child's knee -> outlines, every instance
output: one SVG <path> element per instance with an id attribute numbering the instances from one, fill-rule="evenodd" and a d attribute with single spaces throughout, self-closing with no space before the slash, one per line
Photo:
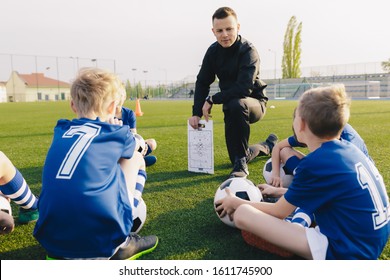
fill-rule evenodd
<path id="1" fill-rule="evenodd" d="M 0 167 L 2 167 L 9 161 L 6 155 L 1 151 L 0 152 Z"/>
<path id="2" fill-rule="evenodd" d="M 149 146 L 152 151 L 153 151 L 157 148 L 157 144 L 155 139 L 146 139 L 145 141 L 148 146 Z"/>
<path id="3" fill-rule="evenodd" d="M 242 204 L 235 210 L 234 215 L 234 221 L 235 225 L 239 228 L 241 228 L 245 227 L 246 221 L 246 217 L 249 215 L 247 215 L 251 208 L 254 208 L 251 206 L 246 204 Z"/>
<path id="4" fill-rule="evenodd" d="M 145 170 L 146 168 L 145 161 L 143 155 L 141 153 L 135 152 L 133 155 L 133 162 L 135 167 L 140 170 Z"/>

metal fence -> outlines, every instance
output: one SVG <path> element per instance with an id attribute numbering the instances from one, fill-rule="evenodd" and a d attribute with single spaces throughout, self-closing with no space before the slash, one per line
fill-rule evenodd
<path id="1" fill-rule="evenodd" d="M 315 66 L 301 67 L 301 77 L 317 77 L 338 76 L 370 74 L 371 73 L 383 73 L 387 72 L 382 68 L 382 62 L 367 62 L 365 63 L 342 64 L 336 65 L 329 65 Z M 277 79 L 282 78 L 282 70 L 280 69 L 265 69 L 261 70 L 261 79 Z"/>
<path id="2" fill-rule="evenodd" d="M 34 55 L 7 54 L 0 54 L 0 81 L 7 81 L 14 70 L 21 74 L 42 73 L 46 76 L 61 81 L 69 83 L 75 77 L 78 70 L 84 67 L 98 67 L 111 70 L 110 71 L 116 72 L 116 61 L 112 59 L 69 57 L 40 56 Z"/>
<path id="3" fill-rule="evenodd" d="M 389 73 L 385 73 L 380 62 L 306 67 L 301 67 L 302 78 L 298 79 L 281 79 L 281 69 L 262 70 L 261 77 L 268 84 L 267 91 L 268 95 L 272 98 L 296 98 L 308 88 L 335 83 L 341 83 L 345 84 L 347 90 L 352 97 L 361 98 L 365 98 L 390 97 L 390 92 Z M 30 55 L 13 54 L 0 54 L 0 82 L 7 82 L 14 70 L 24 74 L 41 73 L 48 77 L 69 83 L 75 77 L 78 70 L 84 67 L 97 67 L 111 70 L 116 73 L 116 61 L 113 59 L 91 58 L 71 57 L 61 57 Z M 138 91 L 142 93 L 142 97 L 146 95 L 152 98 L 186 98 L 193 97 L 188 93 L 194 89 L 195 76 L 189 76 L 177 81 L 154 82 L 146 79 L 146 73 L 144 82 L 138 81 L 135 86 L 135 79 L 128 81 L 133 89 L 130 92 L 130 97 L 137 96 Z M 212 93 L 218 91 L 218 84 L 214 83 L 211 88 Z"/>
<path id="4" fill-rule="evenodd" d="M 347 92 L 352 98 L 386 98 L 390 97 L 390 74 L 382 73 L 377 74 L 344 75 L 335 76 L 313 77 L 306 77 L 299 79 L 278 79 L 264 80 L 268 83 L 267 92 L 269 97 L 279 99 L 297 98 L 305 91 L 310 88 L 335 84 L 344 84 Z"/>

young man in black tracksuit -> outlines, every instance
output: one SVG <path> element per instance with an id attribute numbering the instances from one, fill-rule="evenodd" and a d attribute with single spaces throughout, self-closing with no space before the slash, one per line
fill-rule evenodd
<path id="1" fill-rule="evenodd" d="M 269 155 L 278 138 L 273 133 L 265 141 L 249 147 L 250 125 L 262 119 L 266 112 L 266 104 L 268 100 L 265 91 L 266 84 L 259 79 L 260 60 L 256 49 L 251 43 L 238 34 L 240 26 L 238 22 L 236 13 L 230 7 L 223 7 L 216 10 L 212 17 L 213 26 L 212 30 L 217 40 L 208 49 L 204 57 L 197 79 L 195 89 L 193 111 L 189 123 L 194 129 L 198 128 L 198 123 L 202 116 L 208 121 L 213 104 L 223 104 L 225 128 L 225 139 L 230 160 L 234 166 L 229 177 L 245 177 L 249 174 L 247 163 L 258 155 Z M 214 81 L 218 76 L 220 92 L 209 97 L 210 86 Z"/>

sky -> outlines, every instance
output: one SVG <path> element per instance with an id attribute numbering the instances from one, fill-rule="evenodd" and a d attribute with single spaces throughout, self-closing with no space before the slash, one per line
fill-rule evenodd
<path id="1" fill-rule="evenodd" d="M 293 15 L 302 23 L 301 66 L 305 67 L 376 62 L 385 61 L 390 58 L 390 0 L 384 0 L 242 0 L 109 0 L 2 0 L 0 4 L 0 80 L 8 80 L 11 54 L 18 71 L 24 73 L 23 65 L 32 64 L 38 60 L 39 67 L 34 67 L 39 72 L 54 71 L 55 65 L 46 65 L 42 57 L 49 57 L 52 64 L 55 58 L 65 59 L 79 63 L 96 59 L 92 65 L 116 71 L 121 78 L 140 81 L 174 81 L 196 76 L 205 51 L 216 40 L 211 30 L 212 26 L 211 17 L 216 9 L 223 6 L 229 6 L 235 10 L 241 25 L 240 34 L 255 45 L 261 58 L 261 72 L 266 73 L 280 67 L 282 59 L 284 34 L 289 20 Z"/>

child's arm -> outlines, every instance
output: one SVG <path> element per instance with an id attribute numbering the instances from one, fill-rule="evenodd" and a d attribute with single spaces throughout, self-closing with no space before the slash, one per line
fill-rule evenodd
<path id="1" fill-rule="evenodd" d="M 283 139 L 275 145 L 272 151 L 272 164 L 271 181 L 271 185 L 272 185 L 276 187 L 283 187 L 283 185 L 282 181 L 280 177 L 280 161 L 281 163 L 280 156 L 280 152 L 283 148 L 287 147 L 291 147 L 288 141 L 288 139 Z"/>
<path id="2" fill-rule="evenodd" d="M 232 220 L 235 211 L 239 206 L 243 204 L 247 204 L 255 208 L 271 215 L 278 218 L 283 219 L 285 218 L 295 210 L 296 206 L 289 203 L 285 200 L 283 195 L 276 203 L 260 202 L 250 201 L 239 198 L 232 193 L 228 188 L 226 188 L 227 196 L 222 199 L 215 202 L 217 212 L 220 213 L 220 217 L 224 217 L 225 215 L 229 215 Z"/>
<path id="3" fill-rule="evenodd" d="M 112 118 L 109 118 L 105 121 L 108 122 L 110 124 L 118 125 L 122 126 L 123 124 L 122 120 L 119 119 L 115 117 L 110 117 Z"/>
<path id="4" fill-rule="evenodd" d="M 16 170 L 13 164 L 9 158 L 1 151 L 0 152 L 0 185 L 4 185 L 8 183 L 15 177 L 16 171 Z"/>
<path id="5" fill-rule="evenodd" d="M 258 187 L 264 197 L 280 197 L 286 193 L 287 189 L 285 188 L 274 187 L 274 186 L 267 184 L 259 184 Z"/>

